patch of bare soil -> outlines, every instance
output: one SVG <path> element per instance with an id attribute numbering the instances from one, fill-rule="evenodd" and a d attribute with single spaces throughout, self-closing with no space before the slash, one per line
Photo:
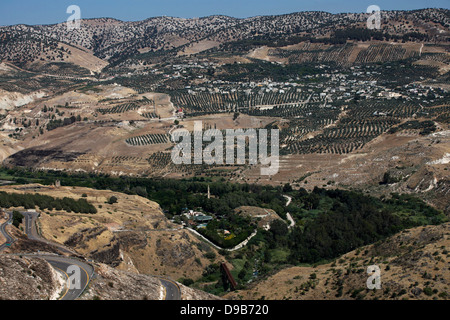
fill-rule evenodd
<path id="1" fill-rule="evenodd" d="M 246 206 L 242 206 L 235 209 L 235 213 L 252 218 L 252 220 L 257 221 L 258 228 L 267 228 L 275 220 L 279 220 L 283 221 L 274 210 L 270 209 L 266 209 L 258 207 Z"/>
<path id="2" fill-rule="evenodd" d="M 182 51 L 178 52 L 178 55 L 182 56 L 187 55 L 193 55 L 212 48 L 217 47 L 221 44 L 220 42 L 211 40 L 203 40 L 198 42 L 192 43 L 188 46 L 183 49 Z"/>

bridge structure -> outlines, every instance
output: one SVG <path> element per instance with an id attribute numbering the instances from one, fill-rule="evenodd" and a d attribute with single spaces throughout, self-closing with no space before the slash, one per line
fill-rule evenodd
<path id="1" fill-rule="evenodd" d="M 222 273 L 222 277 L 225 289 L 229 289 L 233 291 L 237 288 L 237 284 L 230 271 L 226 263 L 222 263 L 220 267 L 221 273 Z"/>

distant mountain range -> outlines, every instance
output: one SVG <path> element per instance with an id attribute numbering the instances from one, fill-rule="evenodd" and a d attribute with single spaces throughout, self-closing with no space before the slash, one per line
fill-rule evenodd
<path id="1" fill-rule="evenodd" d="M 337 30 L 360 29 L 366 28 L 366 22 L 370 14 L 362 13 L 348 13 L 334 14 L 323 12 L 300 12 L 285 15 L 261 16 L 242 19 L 219 15 L 189 19 L 169 17 L 156 17 L 134 22 L 126 22 L 110 18 L 86 19 L 81 21 L 81 28 L 69 31 L 65 23 L 32 26 L 20 25 L 0 27 L 0 60 L 11 62 L 22 67 L 33 65 L 39 62 L 74 62 L 76 56 L 83 52 L 109 63 L 116 63 L 130 57 L 148 53 L 158 53 L 172 51 L 179 52 L 195 44 L 204 43 L 207 50 L 224 44 L 242 41 L 256 41 L 266 40 L 274 42 L 291 39 L 293 37 L 310 37 L 316 39 L 333 38 Z M 407 34 L 418 33 L 430 41 L 447 41 L 450 35 L 450 9 L 423 9 L 410 11 L 381 11 L 382 22 L 380 32 L 401 37 Z"/>

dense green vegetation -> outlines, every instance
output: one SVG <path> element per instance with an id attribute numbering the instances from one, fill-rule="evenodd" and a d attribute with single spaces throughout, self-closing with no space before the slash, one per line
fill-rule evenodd
<path id="1" fill-rule="evenodd" d="M 312 265 L 332 261 L 345 253 L 367 244 L 375 243 L 401 230 L 421 225 L 441 223 L 448 220 L 443 214 L 411 195 L 404 195 L 392 194 L 390 199 L 381 199 L 365 195 L 358 192 L 338 190 L 328 190 L 317 188 L 310 193 L 303 189 L 287 193 L 294 199 L 288 209 L 298 224 L 292 231 L 288 231 L 286 224 L 278 220 L 273 222 L 269 231 L 259 230 L 258 234 L 250 240 L 247 246 L 237 252 L 230 253 L 222 252 L 234 267 L 232 273 L 237 282 L 242 286 L 258 277 L 270 274 L 285 267 L 295 265 Z M 206 267 L 202 278 L 195 282 L 194 286 L 219 295 L 223 292 L 223 285 L 218 265 L 213 263 Z"/>
<path id="2" fill-rule="evenodd" d="M 279 239 L 273 244 L 280 247 L 284 243 L 290 250 L 289 262 L 294 263 L 302 262 L 313 263 L 323 260 L 328 260 L 367 244 L 373 243 L 404 229 L 429 224 L 438 224 L 446 221 L 446 217 L 437 210 L 428 206 L 421 200 L 409 195 L 392 194 L 392 198 L 382 200 L 355 192 L 339 190 L 328 190 L 315 188 L 312 193 L 303 192 L 296 198 L 297 206 L 296 216 L 300 221 L 300 227 L 295 229 L 284 239 Z"/>
<path id="3" fill-rule="evenodd" d="M 225 81 L 261 81 L 265 79 L 271 79 L 275 81 L 287 81 L 290 79 L 307 75 L 313 75 L 320 74 L 321 70 L 312 64 L 291 64 L 287 67 L 284 65 L 267 62 L 255 61 L 254 63 L 230 64 L 223 65 L 223 74 L 219 75 L 218 78 Z"/>
<path id="4" fill-rule="evenodd" d="M 55 129 L 59 127 L 66 126 L 70 125 L 78 121 L 78 122 L 81 121 L 81 117 L 80 115 L 76 116 L 78 117 L 72 116 L 69 118 L 60 119 L 56 119 L 50 120 L 48 124 L 47 125 L 47 130 L 50 131 Z"/>
<path id="5" fill-rule="evenodd" d="M 12 223 L 17 229 L 22 222 L 24 217 L 23 214 L 17 211 L 13 211 L 13 221 Z"/>
<path id="6" fill-rule="evenodd" d="M 61 199 L 39 194 L 24 194 L 0 192 L 0 207 L 6 208 L 17 207 L 23 207 L 26 209 L 33 209 L 37 206 L 41 210 L 47 209 L 51 210 L 55 209 L 59 211 L 63 210 L 68 212 L 83 213 L 87 213 L 94 214 L 98 212 L 93 205 L 88 203 L 85 199 L 74 200 L 74 199 L 65 197 Z"/>
<path id="7" fill-rule="evenodd" d="M 276 188 L 269 186 L 227 183 L 223 180 L 216 181 L 202 178 L 185 180 L 136 178 L 130 177 L 113 177 L 106 175 L 100 175 L 80 173 L 71 175 L 55 171 L 43 172 L 16 168 L 12 169 L 0 168 L 0 176 L 15 177 L 15 181 L 22 183 L 32 182 L 50 185 L 56 180 L 61 180 L 61 185 L 72 186 L 79 186 L 121 192 L 128 194 L 136 194 L 158 202 L 168 215 L 181 214 L 184 208 L 196 208 L 201 207 L 207 212 L 213 213 L 219 216 L 226 216 L 231 214 L 232 210 L 240 206 L 259 206 L 272 209 L 284 216 L 284 205 L 286 201 L 282 196 L 282 191 L 281 187 Z M 211 199 L 207 198 L 208 184 L 210 188 Z"/>
<path id="8" fill-rule="evenodd" d="M 210 221 L 205 229 L 199 229 L 199 232 L 218 245 L 224 248 L 232 248 L 234 247 L 243 241 L 256 229 L 256 225 L 248 218 L 244 217 L 234 214 L 227 216 L 227 219 L 216 220 Z M 228 235 L 224 234 L 221 232 L 217 232 L 217 230 L 231 230 L 232 232 Z"/>

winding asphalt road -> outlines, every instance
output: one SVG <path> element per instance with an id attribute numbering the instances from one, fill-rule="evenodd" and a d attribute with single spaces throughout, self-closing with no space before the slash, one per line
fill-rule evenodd
<path id="1" fill-rule="evenodd" d="M 63 256 L 53 255 L 31 254 L 22 254 L 24 256 L 40 258 L 45 260 L 58 272 L 64 276 L 67 284 L 64 292 L 60 300 L 75 300 L 83 293 L 94 273 L 94 267 L 80 260 Z M 37 212 L 20 212 L 24 215 L 25 225 L 25 232 L 30 239 L 34 240 L 41 241 L 35 229 L 35 223 L 34 223 L 38 216 Z M 6 230 L 6 226 L 12 223 L 12 218 L 13 214 L 11 212 L 7 212 L 9 220 L 0 226 L 0 231 L 6 239 L 6 242 L 0 246 L 0 251 L 11 245 L 16 241 Z M 71 276 L 79 272 L 79 282 L 71 281 Z"/>
<path id="2" fill-rule="evenodd" d="M 63 275 L 66 281 L 66 285 L 65 290 L 59 300 L 76 300 L 84 291 L 88 285 L 94 273 L 94 267 L 89 264 L 77 259 L 64 257 L 65 256 L 32 254 L 31 254 L 25 256 L 41 258 L 45 260 L 58 272 Z M 77 283 L 74 276 L 78 273 L 79 277 L 79 281 Z"/>
<path id="3" fill-rule="evenodd" d="M 47 261 L 54 269 L 65 277 L 67 285 L 63 294 L 60 300 L 75 300 L 81 295 L 88 285 L 94 274 L 94 267 L 86 262 L 84 262 L 80 259 L 71 258 L 63 256 L 54 255 L 32 254 L 22 254 L 25 256 L 41 258 Z M 63 246 L 43 239 L 38 234 L 36 228 L 36 221 L 39 215 L 37 212 L 20 212 L 24 215 L 25 227 L 25 232 L 29 239 L 39 241 L 56 246 L 65 252 L 73 254 L 74 252 Z M 180 288 L 176 282 L 168 279 L 158 278 L 165 290 L 165 300 L 181 300 L 181 293 Z M 16 241 L 6 230 L 6 226 L 12 223 L 12 212 L 7 212 L 9 220 L 0 226 L 0 231 L 7 241 L 0 246 L 0 251 L 11 245 Z M 79 272 L 79 282 L 76 283 L 74 275 Z"/>
<path id="4" fill-rule="evenodd" d="M 9 217 L 8 221 L 7 221 L 0 226 L 0 231 L 5 238 L 6 238 L 6 242 L 1 245 L 0 246 L 0 251 L 1 251 L 15 242 L 15 239 L 10 235 L 6 231 L 6 227 L 7 225 L 12 223 L 12 213 L 8 213 L 10 212 L 7 213 Z"/>
<path id="5" fill-rule="evenodd" d="M 181 292 L 179 287 L 174 281 L 167 279 L 160 278 L 159 280 L 164 287 L 165 289 L 165 299 L 163 300 L 181 300 Z"/>

